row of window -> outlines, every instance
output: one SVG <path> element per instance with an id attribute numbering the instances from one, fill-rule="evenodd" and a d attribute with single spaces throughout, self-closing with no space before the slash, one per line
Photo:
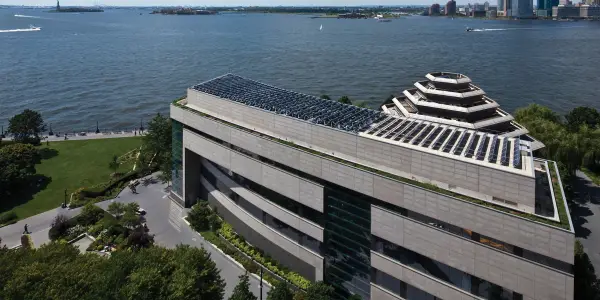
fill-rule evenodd
<path id="1" fill-rule="evenodd" d="M 208 134 L 186 126 L 187 129 L 206 138 L 214 141 L 233 150 L 252 157 L 260 161 L 301 177 L 323 185 L 331 187 L 375 205 L 384 207 L 397 212 L 410 219 L 437 227 L 453 234 L 471 239 L 475 242 L 491 246 L 498 250 L 512 254 L 573 275 L 573 265 L 538 253 L 518 247 L 508 243 L 490 238 L 470 230 L 458 227 L 436 219 L 431 218 L 415 212 L 388 203 L 372 197 L 357 192 L 335 184 L 264 157 L 249 151 L 230 144 Z"/>
<path id="2" fill-rule="evenodd" d="M 273 229 L 299 244 L 321 255 L 321 242 L 290 226 L 278 219 L 263 211 L 233 191 L 225 184 L 220 180 L 203 164 L 202 166 L 201 173 L 207 181 L 213 185 L 218 190 L 227 196 L 245 211 L 249 213 L 269 227 Z M 218 175 L 225 176 L 233 180 L 236 177 L 246 179 L 238 175 L 226 169 L 227 171 Z M 214 166 L 218 166 L 218 165 L 206 160 L 206 161 Z M 225 168 L 219 166 L 221 170 Z M 234 176 L 229 175 L 234 174 Z"/>
<path id="3" fill-rule="evenodd" d="M 386 273 L 375 268 L 371 268 L 371 278 L 373 283 L 407 300 L 443 300 L 440 298 L 432 295 L 424 291 L 414 287 Z"/>
<path id="4" fill-rule="evenodd" d="M 379 237 L 373 235 L 372 239 L 373 243 L 372 250 L 395 260 L 406 266 L 410 267 L 424 273 L 450 284 L 465 291 L 485 299 L 496 300 L 522 300 L 523 296 L 520 294 L 462 271 L 449 266 L 402 247 Z"/>

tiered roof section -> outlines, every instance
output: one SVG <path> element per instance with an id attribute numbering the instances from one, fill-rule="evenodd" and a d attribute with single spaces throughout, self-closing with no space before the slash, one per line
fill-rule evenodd
<path id="1" fill-rule="evenodd" d="M 524 159 L 531 158 L 530 143 L 520 139 L 418 119 L 401 116 L 393 116 L 374 110 L 345 104 L 279 88 L 231 74 L 225 75 L 192 87 L 195 90 L 287 116 L 357 134 L 361 136 L 400 146 L 419 150 L 442 156 L 517 173 L 533 176 L 531 165 Z"/>
<path id="2" fill-rule="evenodd" d="M 404 90 L 402 96 L 397 97 L 382 106 L 383 111 L 389 114 L 408 117 L 420 120 L 440 123 L 463 128 L 497 134 L 503 137 L 516 137 L 531 142 L 532 150 L 541 149 L 544 145 L 527 134 L 527 129 L 515 122 L 513 116 L 502 110 L 497 102 L 487 96 L 483 90 L 472 83 L 471 79 L 463 74 L 443 72 L 435 72 L 426 75 L 427 80 L 419 81 L 414 84 L 415 88 Z"/>

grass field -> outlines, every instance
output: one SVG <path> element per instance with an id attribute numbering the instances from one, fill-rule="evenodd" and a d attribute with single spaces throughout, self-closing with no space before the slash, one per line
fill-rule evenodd
<path id="1" fill-rule="evenodd" d="M 35 166 L 39 178 L 40 186 L 32 191 L 26 191 L 8 202 L 0 203 L 0 213 L 11 210 L 21 219 L 58 207 L 63 202 L 65 189 L 70 193 L 81 187 L 90 187 L 103 182 L 109 181 L 112 170 L 107 166 L 114 155 L 120 156 L 132 150 L 139 148 L 141 144 L 141 138 L 137 137 L 130 138 L 119 138 L 71 141 L 50 142 L 48 147 L 44 142 L 39 148 L 43 151 L 41 163 Z M 127 172 L 133 168 L 133 159 L 120 165 L 118 172 Z"/>

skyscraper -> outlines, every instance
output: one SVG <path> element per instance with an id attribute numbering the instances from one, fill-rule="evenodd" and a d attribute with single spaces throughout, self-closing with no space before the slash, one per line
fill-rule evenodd
<path id="1" fill-rule="evenodd" d="M 533 16 L 533 0 L 513 0 L 510 2 L 512 2 L 510 7 L 511 11 L 510 17 L 517 18 L 532 18 Z"/>
<path id="2" fill-rule="evenodd" d="M 490 6 L 488 1 L 484 2 L 484 10 L 487 11 L 489 10 L 489 6 Z"/>
<path id="3" fill-rule="evenodd" d="M 503 12 L 505 8 L 504 4 L 504 0 L 498 0 L 497 4 L 499 13 L 501 11 Z"/>
<path id="4" fill-rule="evenodd" d="M 451 0 L 446 3 L 445 12 L 446 15 L 455 15 L 456 13 L 456 1 L 452 0 Z"/>
<path id="5" fill-rule="evenodd" d="M 437 3 L 433 4 L 432 4 L 429 9 L 429 15 L 439 15 L 440 13 L 440 5 Z"/>

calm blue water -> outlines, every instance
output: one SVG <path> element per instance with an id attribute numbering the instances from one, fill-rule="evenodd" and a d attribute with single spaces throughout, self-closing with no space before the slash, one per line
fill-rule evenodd
<path id="1" fill-rule="evenodd" d="M 581 105 L 600 107 L 600 90 L 596 86 L 600 73 L 600 22 L 496 21 L 418 17 L 408 17 L 387 23 L 378 23 L 373 20 L 311 19 L 307 16 L 277 15 L 160 16 L 137 10 L 114 10 L 103 13 L 69 14 L 48 13 L 41 10 L 0 9 L 0 125 L 7 125 L 7 118 L 26 108 L 39 110 L 55 131 L 94 129 L 97 120 L 103 128 L 133 127 L 158 112 L 167 113 L 171 100 L 184 94 L 188 86 L 230 72 L 301 92 L 318 95 L 324 93 L 337 97 L 347 95 L 352 99 L 367 101 L 374 107 L 391 93 L 399 93 L 431 71 L 452 71 L 466 73 L 508 112 L 532 102 L 540 103 L 562 112 Z M 30 23 L 43 28 L 37 32 L 2 32 L 11 29 L 28 28 Z M 505 30 L 465 33 L 465 26 Z M 33 16 L 37 18 L 14 17 L 15 15 Z M 324 31 L 317 31 L 322 23 Z"/>

